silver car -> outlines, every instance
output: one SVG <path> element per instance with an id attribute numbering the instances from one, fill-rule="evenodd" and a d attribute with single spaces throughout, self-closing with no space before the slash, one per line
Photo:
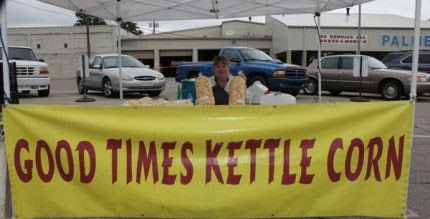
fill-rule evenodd
<path id="1" fill-rule="evenodd" d="M 353 77 L 353 59 L 355 55 L 334 55 L 321 58 L 321 90 L 328 91 L 333 95 L 337 95 L 344 91 L 347 92 L 359 92 L 361 86 L 361 92 L 366 93 L 380 93 L 383 98 L 387 100 L 397 100 L 402 98 L 402 96 L 408 96 L 411 84 L 411 71 L 405 70 L 399 70 L 389 69 L 380 61 L 372 57 L 368 56 L 368 77 Z M 318 76 L 318 65 L 316 60 L 307 67 L 309 79 L 304 90 L 305 94 L 316 94 L 318 90 L 318 84 L 317 80 Z M 423 73 L 418 73 L 417 78 L 417 94 L 430 93 L 430 75 Z"/>
<path id="2" fill-rule="evenodd" d="M 152 96 L 158 96 L 165 88 L 165 80 L 164 75 L 157 71 L 150 69 L 134 57 L 126 55 L 121 55 L 122 63 L 122 80 L 123 92 L 133 92 L 146 93 Z M 86 90 L 93 90 L 102 91 L 106 97 L 112 97 L 115 93 L 119 92 L 119 79 L 118 58 L 118 54 L 103 54 L 94 56 L 89 59 L 89 68 L 88 70 L 89 74 L 85 79 Z M 79 93 L 84 94 L 84 89 L 82 76 L 78 70 L 76 75 L 77 83 Z"/>

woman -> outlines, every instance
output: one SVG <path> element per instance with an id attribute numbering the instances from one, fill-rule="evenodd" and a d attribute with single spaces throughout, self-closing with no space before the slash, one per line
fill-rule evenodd
<path id="1" fill-rule="evenodd" d="M 215 101 L 215 105 L 228 105 L 229 103 L 229 96 L 230 80 L 233 76 L 230 72 L 230 68 L 228 59 L 226 57 L 222 56 L 216 56 L 213 61 L 212 70 L 213 68 L 214 76 L 210 78 L 211 83 L 212 85 L 212 89 Z M 243 77 L 246 81 L 246 77 L 243 73 L 239 73 L 239 76 Z"/>
<path id="2" fill-rule="evenodd" d="M 229 99 L 229 93 L 228 95 L 229 88 L 229 84 L 230 86 L 229 80 L 232 76 L 230 73 L 230 69 L 229 62 L 226 57 L 222 56 L 216 56 L 213 61 L 212 70 L 213 68 L 214 76 L 210 78 L 215 101 L 216 106 L 217 105 L 228 105 Z"/>

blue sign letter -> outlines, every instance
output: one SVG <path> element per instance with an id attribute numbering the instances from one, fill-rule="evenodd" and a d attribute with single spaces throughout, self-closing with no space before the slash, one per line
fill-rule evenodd
<path id="1" fill-rule="evenodd" d="M 392 46 L 396 45 L 399 46 L 399 43 L 397 35 L 394 35 L 392 40 L 391 45 Z"/>
<path id="2" fill-rule="evenodd" d="M 430 35 L 426 36 L 424 38 L 424 46 L 430 46 Z"/>
<path id="3" fill-rule="evenodd" d="M 389 35 L 382 35 L 382 46 L 386 46 L 385 45 L 388 41 L 389 43 L 390 37 Z"/>

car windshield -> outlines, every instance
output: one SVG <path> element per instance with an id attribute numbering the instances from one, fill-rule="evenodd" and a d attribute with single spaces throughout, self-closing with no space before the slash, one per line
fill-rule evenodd
<path id="1" fill-rule="evenodd" d="M 23 48 L 9 47 L 8 52 L 8 58 L 12 60 L 23 60 L 34 61 L 38 61 L 37 58 L 31 48 Z M 2 54 L 0 51 L 0 58 L 2 58 Z"/>
<path id="2" fill-rule="evenodd" d="M 144 68 L 145 66 L 145 65 L 135 58 L 130 56 L 121 56 L 122 62 L 122 67 L 133 68 Z M 104 57 L 103 62 L 104 68 L 118 68 L 118 56 L 107 56 L 109 57 Z"/>
<path id="3" fill-rule="evenodd" d="M 370 69 L 385 69 L 388 67 L 380 61 L 373 57 L 368 57 L 368 64 Z"/>
<path id="4" fill-rule="evenodd" d="M 395 53 L 391 53 L 387 55 L 382 59 L 383 64 L 384 63 L 387 63 L 393 61 L 395 59 L 400 58 L 398 57 L 403 56 L 403 54 Z"/>
<path id="5" fill-rule="evenodd" d="M 239 51 L 244 59 L 246 60 L 244 61 L 271 61 L 273 60 L 270 56 L 263 52 L 263 51 L 251 48 L 242 48 L 244 49 L 239 49 Z"/>

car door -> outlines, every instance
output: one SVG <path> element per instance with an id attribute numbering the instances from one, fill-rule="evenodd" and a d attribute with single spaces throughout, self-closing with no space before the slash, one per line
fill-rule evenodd
<path id="1" fill-rule="evenodd" d="M 101 89 L 102 83 L 98 78 L 99 78 L 99 76 L 102 72 L 102 59 L 100 56 L 96 56 L 89 66 L 89 74 L 87 82 L 87 86 L 90 87 L 98 89 Z"/>
<path id="2" fill-rule="evenodd" d="M 327 57 L 322 59 L 321 62 L 321 84 L 322 90 L 326 90 L 333 91 L 339 90 L 338 79 L 339 57 L 335 56 L 336 57 Z"/>
<path id="3" fill-rule="evenodd" d="M 360 88 L 360 80 L 364 81 L 365 77 L 354 77 L 353 74 L 353 66 L 354 60 L 353 62 L 354 57 L 352 56 L 343 56 L 345 57 L 340 57 L 339 62 L 339 69 L 338 73 L 339 83 L 340 86 L 342 91 L 358 92 Z M 364 84 L 363 82 L 362 85 Z"/>

